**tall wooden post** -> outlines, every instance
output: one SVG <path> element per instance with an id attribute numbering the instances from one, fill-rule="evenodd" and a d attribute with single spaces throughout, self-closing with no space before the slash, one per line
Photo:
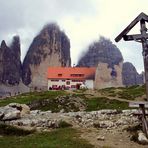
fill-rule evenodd
<path id="1" fill-rule="evenodd" d="M 146 26 L 146 22 L 148 22 L 148 16 L 146 14 L 142 13 L 141 13 L 124 29 L 115 39 L 116 42 L 120 41 L 122 38 L 126 41 L 133 41 L 131 40 L 137 41 L 141 43 L 142 43 L 143 52 L 142 50 L 143 55 L 144 65 L 145 75 L 146 91 L 146 95 L 147 101 L 145 102 L 134 102 L 134 104 L 133 104 L 132 103 L 128 105 L 132 107 L 134 106 L 132 105 L 136 104 L 141 108 L 142 112 L 142 119 L 143 131 L 146 135 L 148 139 L 148 124 L 145 112 L 145 107 L 147 107 L 148 95 L 148 35 Z M 141 30 L 140 29 L 141 34 L 138 34 L 128 35 L 128 33 L 139 21 L 140 23 L 140 28 Z"/>
<path id="2" fill-rule="evenodd" d="M 145 76 L 146 90 L 146 97 L 148 102 L 148 42 L 146 38 L 145 38 L 147 30 L 145 22 L 146 21 L 142 19 L 140 22 L 141 30 L 141 34 L 143 37 L 141 39 L 143 50 L 143 56 L 144 64 Z"/>

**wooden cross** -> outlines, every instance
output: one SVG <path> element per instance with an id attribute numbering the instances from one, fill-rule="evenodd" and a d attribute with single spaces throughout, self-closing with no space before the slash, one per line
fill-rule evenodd
<path id="1" fill-rule="evenodd" d="M 115 39 L 116 42 L 119 42 L 122 38 L 126 41 L 132 41 L 132 40 L 142 43 L 143 50 L 142 54 L 143 54 L 144 65 L 145 75 L 146 91 L 146 97 L 148 101 L 148 39 L 147 41 L 148 37 L 146 25 L 146 22 L 148 22 L 148 16 L 144 13 L 143 12 L 141 13 L 126 27 Z M 139 21 L 140 23 L 140 30 L 141 34 L 139 34 L 127 35 L 127 34 Z"/>
<path id="2" fill-rule="evenodd" d="M 148 39 L 147 41 L 148 37 L 146 25 L 146 22 L 148 22 L 148 16 L 142 12 L 119 34 L 115 39 L 116 42 L 119 42 L 122 38 L 126 41 L 131 41 L 133 40 L 142 43 L 143 50 L 142 54 L 143 53 L 144 66 L 145 74 L 146 91 L 146 95 L 147 101 L 148 101 Z M 145 108 L 148 108 L 148 102 L 138 102 L 131 102 L 130 104 L 129 102 L 129 107 L 139 107 L 141 109 L 142 113 L 141 112 L 142 117 L 142 121 L 143 129 L 148 139 L 148 124 L 146 116 Z M 139 21 L 140 23 L 140 30 L 141 34 L 127 35 L 127 34 Z"/>

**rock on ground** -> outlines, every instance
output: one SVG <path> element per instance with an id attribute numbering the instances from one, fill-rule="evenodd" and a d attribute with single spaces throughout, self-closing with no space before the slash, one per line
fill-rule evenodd
<path id="1" fill-rule="evenodd" d="M 25 104 L 14 103 L 10 103 L 10 104 L 4 107 L 0 107 L 0 119 L 1 121 L 12 120 L 20 119 L 21 118 L 27 114 L 31 113 L 30 112 L 30 108 Z"/>

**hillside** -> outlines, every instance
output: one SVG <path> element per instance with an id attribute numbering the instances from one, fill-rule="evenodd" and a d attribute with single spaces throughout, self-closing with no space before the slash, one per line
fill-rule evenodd
<path id="1" fill-rule="evenodd" d="M 35 138 L 38 138 L 44 146 L 50 145 L 62 147 L 66 148 L 76 147 L 82 147 L 82 143 L 86 148 L 92 147 L 103 148 L 105 147 L 110 148 L 114 147 L 115 148 L 121 147 L 122 148 L 137 148 L 146 148 L 147 146 L 140 145 L 135 142 L 133 142 L 132 137 L 134 138 L 134 133 L 137 133 L 137 129 L 141 129 L 138 118 L 132 115 L 136 110 L 129 110 L 128 106 L 128 102 L 132 100 L 145 100 L 145 86 L 137 86 L 139 85 L 125 88 L 121 87 L 117 88 L 109 88 L 98 90 L 90 90 L 62 91 L 35 92 L 27 93 L 13 97 L 8 99 L 0 100 L 0 106 L 2 107 L 10 103 L 14 102 L 27 104 L 31 108 L 30 113 L 17 119 L 8 121 L 10 125 L 14 125 L 22 129 L 27 129 L 27 131 L 18 132 L 18 129 L 10 129 L 13 127 L 5 127 L 6 125 L 0 125 L 0 134 L 3 135 L 0 139 L 0 146 L 7 147 L 12 144 L 12 139 L 14 139 L 13 143 L 14 147 L 18 145 L 22 147 L 22 144 L 26 146 L 25 141 L 28 141 L 27 145 L 33 146 Z M 19 143 L 19 138 L 17 134 L 21 134 L 25 135 L 21 138 L 22 143 Z M 65 138 L 61 138 L 61 133 L 66 136 Z M 41 147 L 40 143 L 36 142 L 39 147 Z M 4 108 L 0 108 L 0 113 L 2 113 L 2 109 Z M 132 132 L 129 132 L 133 129 L 136 129 Z M 13 103 L 12 106 L 16 106 Z M 8 129 L 4 131 L 4 128 Z M 78 138 L 72 138 L 76 136 Z M 50 140 L 52 139 L 58 139 L 56 140 Z M 1 115 L 1 120 L 3 118 Z M 5 142 L 7 138 L 7 143 Z M 8 136 L 7 134 L 11 134 Z M 71 141 L 70 143 L 67 141 Z M 77 146 L 75 144 L 76 141 Z M 8 111 L 8 105 L 7 108 Z"/>

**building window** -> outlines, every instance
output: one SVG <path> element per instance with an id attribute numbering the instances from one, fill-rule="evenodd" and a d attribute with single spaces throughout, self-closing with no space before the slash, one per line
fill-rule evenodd
<path id="1" fill-rule="evenodd" d="M 52 88 L 57 88 L 57 85 L 52 85 Z"/>
<path id="2" fill-rule="evenodd" d="M 59 77 L 63 76 L 61 75 L 63 74 L 58 74 Z"/>
<path id="3" fill-rule="evenodd" d="M 76 88 L 76 85 L 71 85 L 71 88 Z"/>
<path id="4" fill-rule="evenodd" d="M 50 81 L 54 82 L 58 82 L 60 80 L 55 79 Z"/>
<path id="5" fill-rule="evenodd" d="M 70 85 L 70 81 L 68 81 L 67 80 L 66 85 Z"/>
<path id="6" fill-rule="evenodd" d="M 84 74 L 72 74 L 69 76 L 76 77 L 84 77 Z"/>
<path id="7" fill-rule="evenodd" d="M 84 80 L 72 80 L 72 82 L 84 82 Z"/>

